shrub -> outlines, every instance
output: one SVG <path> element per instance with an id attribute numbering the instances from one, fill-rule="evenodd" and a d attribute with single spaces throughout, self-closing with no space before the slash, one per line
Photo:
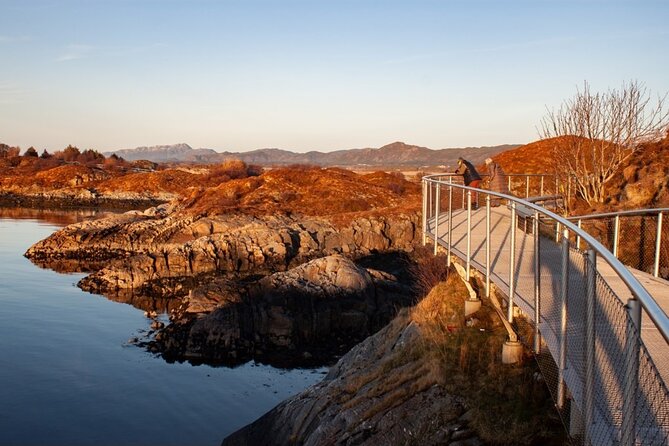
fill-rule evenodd
<path id="1" fill-rule="evenodd" d="M 5 144 L 0 144 L 0 158 L 12 158 L 18 156 L 20 152 L 20 148 L 18 147 L 12 147 Z"/>
<path id="2" fill-rule="evenodd" d="M 211 184 L 216 184 L 228 181 L 232 179 L 241 179 L 246 178 L 249 176 L 255 176 L 250 173 L 256 173 L 257 166 L 254 166 L 254 170 L 251 170 L 243 161 L 236 159 L 230 159 L 209 168 L 209 172 L 205 177 L 205 181 Z"/>
<path id="3" fill-rule="evenodd" d="M 23 156 L 26 157 L 38 157 L 38 153 L 35 148 L 31 146 L 26 151 Z"/>
<path id="4" fill-rule="evenodd" d="M 449 276 L 446 255 L 442 254 L 434 255 L 432 247 L 426 246 L 420 246 L 413 251 L 408 268 L 417 293 L 421 297 L 427 295 L 433 287 L 439 283 L 447 280 Z"/>
<path id="5" fill-rule="evenodd" d="M 83 164 L 97 164 L 104 163 L 105 159 L 104 155 L 92 149 L 88 149 L 78 155 L 76 159 L 79 162 Z"/>

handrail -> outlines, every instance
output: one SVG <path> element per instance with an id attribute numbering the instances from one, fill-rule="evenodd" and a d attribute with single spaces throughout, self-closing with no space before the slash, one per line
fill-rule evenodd
<path id="1" fill-rule="evenodd" d="M 558 192 L 560 185 L 559 181 L 554 174 L 542 173 L 535 174 L 533 173 L 509 173 L 504 175 L 507 179 L 507 187 L 510 192 L 512 189 L 512 179 L 520 177 L 521 178 L 525 178 L 525 198 L 529 197 L 530 189 L 530 178 L 540 178 L 539 188 L 539 194 L 544 196 L 544 177 L 554 178 L 554 194 L 558 194 Z M 462 176 L 455 173 L 446 172 L 427 176 L 432 177 L 438 176 L 441 177 L 450 177 L 448 178 L 458 177 L 462 178 Z M 488 173 L 479 172 L 480 177 L 489 177 Z"/>
<path id="2" fill-rule="evenodd" d="M 483 189 L 474 188 L 455 183 L 444 182 L 433 177 L 442 176 L 441 174 L 423 176 L 423 180 L 474 192 L 488 194 L 498 198 L 513 201 L 529 208 L 550 218 L 579 236 L 607 262 L 624 282 L 633 294 L 640 302 L 643 308 L 658 328 L 665 340 L 669 343 L 669 318 L 649 293 L 630 271 L 605 247 L 599 241 L 566 218 L 560 216 L 540 206 L 514 196 Z"/>
<path id="3" fill-rule="evenodd" d="M 613 217 L 618 216 L 634 216 L 650 214 L 665 213 L 669 212 L 669 208 L 647 208 L 643 209 L 626 210 L 602 213 L 598 213 L 572 216 L 566 218 L 569 220 L 582 220 L 597 219 Z"/>

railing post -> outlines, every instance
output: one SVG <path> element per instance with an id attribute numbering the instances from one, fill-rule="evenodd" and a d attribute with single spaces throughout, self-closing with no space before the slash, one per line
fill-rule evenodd
<path id="1" fill-rule="evenodd" d="M 431 213 L 432 211 L 432 182 L 431 182 L 429 183 L 428 184 L 428 218 L 432 217 Z"/>
<path id="2" fill-rule="evenodd" d="M 486 195 L 486 241 L 485 252 L 486 258 L 485 262 L 486 274 L 486 284 L 485 282 L 486 297 L 490 298 L 490 231 L 490 218 L 491 214 L 490 201 L 490 195 Z"/>
<path id="3" fill-rule="evenodd" d="M 662 223 L 663 217 L 663 213 L 659 211 L 658 216 L 656 236 L 655 252 L 653 274 L 655 277 L 659 277 L 659 266 L 661 245 Z"/>
<path id="4" fill-rule="evenodd" d="M 452 177 L 449 177 L 449 200 L 448 223 L 448 234 L 447 257 L 447 266 L 450 267 L 451 265 L 451 255 L 452 233 L 452 200 L 453 196 Z"/>
<path id="5" fill-rule="evenodd" d="M 540 180 L 540 196 L 543 196 L 544 194 L 544 175 L 541 175 Z"/>
<path id="6" fill-rule="evenodd" d="M 638 300 L 632 298 L 627 301 L 628 316 L 627 320 L 625 369 L 623 406 L 622 413 L 623 417 L 621 429 L 622 438 L 621 442 L 621 446 L 636 445 L 636 429 L 635 425 L 637 408 L 637 397 L 639 366 L 640 340 L 641 314 L 641 306 Z"/>
<path id="7" fill-rule="evenodd" d="M 561 313 L 560 340 L 558 362 L 558 384 L 556 405 L 561 411 L 564 407 L 566 396 L 566 387 L 564 379 L 564 375 L 566 364 L 566 335 L 568 315 L 567 310 L 568 287 L 569 281 L 569 233 L 568 229 L 564 229 L 562 236 L 562 243 L 561 282 Z"/>
<path id="8" fill-rule="evenodd" d="M 427 180 L 423 179 L 422 182 L 422 230 L 423 228 L 422 237 L 422 245 L 424 246 L 426 245 L 427 231 L 428 230 L 427 225 Z"/>
<path id="9" fill-rule="evenodd" d="M 530 177 L 528 176 L 526 176 L 526 198 L 530 197 L 529 196 L 529 181 Z"/>
<path id="10" fill-rule="evenodd" d="M 555 193 L 553 194 L 558 195 L 559 193 L 559 178 L 556 174 L 555 179 Z"/>
<path id="11" fill-rule="evenodd" d="M 580 250 L 580 244 L 581 238 L 580 233 L 578 233 L 576 239 L 576 249 L 579 250 Z M 581 229 L 582 221 L 582 219 L 578 219 L 577 224 L 578 228 Z"/>
<path id="12" fill-rule="evenodd" d="M 471 248 L 471 194 L 472 196 L 471 190 L 467 190 L 467 236 L 466 259 L 466 280 L 468 281 L 470 280 Z"/>
<path id="13" fill-rule="evenodd" d="M 619 232 L 619 228 L 620 216 L 616 214 L 614 222 L 614 233 L 613 248 L 612 252 L 613 252 L 614 257 L 618 258 L 618 248 Z"/>
<path id="14" fill-rule="evenodd" d="M 557 243 L 559 242 L 560 230 L 561 226 L 560 222 L 556 222 L 556 223 L 555 242 Z"/>
<path id="15" fill-rule="evenodd" d="M 587 252 L 585 261 L 586 267 L 586 325 L 585 348 L 585 364 L 584 401 L 583 407 L 584 427 L 584 438 L 583 445 L 591 445 L 589 429 L 593 422 L 595 385 L 595 351 L 596 335 L 595 331 L 596 309 L 596 253 L 591 247 Z"/>
<path id="16" fill-rule="evenodd" d="M 435 207 L 434 230 L 434 255 L 438 254 L 438 233 L 439 225 L 440 203 L 440 182 L 435 183 L 436 188 L 435 197 Z"/>
<path id="17" fill-rule="evenodd" d="M 509 322 L 513 324 L 513 305 L 515 290 L 515 254 L 516 232 L 516 201 L 511 201 L 511 213 L 510 236 L 510 251 L 509 274 L 509 291 L 508 312 L 507 317 Z"/>
<path id="18" fill-rule="evenodd" d="M 508 190 L 510 194 L 512 193 L 511 188 L 512 183 L 511 179 L 511 175 L 508 175 L 507 178 L 508 185 L 506 186 L 508 186 Z"/>
<path id="19" fill-rule="evenodd" d="M 541 350 L 541 336 L 539 327 L 541 318 L 540 301 L 541 274 L 540 261 L 540 252 L 539 217 L 539 213 L 535 211 L 533 222 L 534 248 L 534 307 L 535 313 L 534 317 L 535 321 L 534 334 L 534 348 L 535 354 L 539 354 Z"/>

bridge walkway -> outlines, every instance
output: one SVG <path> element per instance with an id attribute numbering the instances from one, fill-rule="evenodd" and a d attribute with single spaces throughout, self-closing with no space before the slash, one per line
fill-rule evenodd
<path id="1" fill-rule="evenodd" d="M 543 341 L 550 347 L 557 346 L 560 330 L 555 321 L 560 321 L 560 304 L 559 299 L 561 284 L 561 247 L 555 240 L 554 227 L 540 229 L 540 297 L 541 317 L 539 323 Z M 533 323 L 535 314 L 534 281 L 534 237 L 531 219 L 525 225 L 520 217 L 515 230 L 516 241 L 515 246 L 514 302 Z M 490 279 L 504 295 L 509 295 L 510 235 L 510 225 L 511 211 L 505 206 L 491 207 L 490 230 Z M 569 287 L 568 310 L 571 315 L 585 314 L 585 260 L 582 252 L 576 250 L 571 243 L 569 263 Z M 645 313 L 642 317 L 642 339 L 664 382 L 669 384 L 669 351 L 665 340 Z M 471 266 L 484 274 L 486 270 L 486 208 L 471 211 Z M 462 209 L 452 211 L 451 253 L 464 261 L 467 257 L 467 211 Z M 669 282 L 634 269 L 630 269 L 665 312 L 669 314 Z M 611 289 L 614 300 L 623 306 L 626 295 L 631 297 L 627 286 L 605 261 L 597 261 L 597 269 L 604 282 L 597 286 Z M 620 366 L 615 359 L 621 352 L 607 353 L 607 349 L 624 349 L 623 345 L 600 346 L 599 356 L 602 375 L 614 373 Z M 579 323 L 578 318 L 571 317 L 567 332 L 573 343 L 568 348 L 583 350 L 584 323 Z M 612 305 L 600 298 L 598 310 L 611 313 L 607 326 L 596 327 L 601 331 L 618 329 L 624 331 L 624 321 L 615 320 L 615 311 L 606 307 Z M 439 215 L 437 232 L 439 245 L 448 249 L 448 213 Z M 435 218 L 427 220 L 427 235 L 434 240 L 435 228 Z"/>

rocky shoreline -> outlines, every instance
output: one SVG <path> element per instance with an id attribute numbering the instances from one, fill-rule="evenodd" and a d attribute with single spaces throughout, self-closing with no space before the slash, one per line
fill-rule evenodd
<path id="1" fill-rule="evenodd" d="M 92 208 L 100 210 L 121 211 L 141 209 L 157 206 L 169 201 L 168 197 L 161 198 L 134 196 L 102 196 L 94 194 L 79 194 L 75 195 L 55 193 L 22 194 L 10 192 L 0 192 L 0 207 L 13 208 L 20 207 L 27 208 L 60 210 L 77 209 L 90 209 Z"/>
<path id="2" fill-rule="evenodd" d="M 173 202 L 141 211 L 131 211 L 67 226 L 32 246 L 25 255 L 38 265 L 62 271 L 92 272 L 78 283 L 82 289 L 124 302 L 171 301 L 170 325 L 159 330 L 146 347 L 169 360 L 233 364 L 253 358 L 267 362 L 298 365 L 329 362 L 387 323 L 399 308 L 412 304 L 415 294 L 404 277 L 396 277 L 397 266 L 386 271 L 355 265 L 354 260 L 364 261 L 385 253 L 400 258 L 413 247 L 418 235 L 418 213 L 360 217 L 345 225 L 337 225 L 327 218 L 279 215 L 255 216 L 241 214 L 193 215 L 184 212 L 179 203 Z"/>

